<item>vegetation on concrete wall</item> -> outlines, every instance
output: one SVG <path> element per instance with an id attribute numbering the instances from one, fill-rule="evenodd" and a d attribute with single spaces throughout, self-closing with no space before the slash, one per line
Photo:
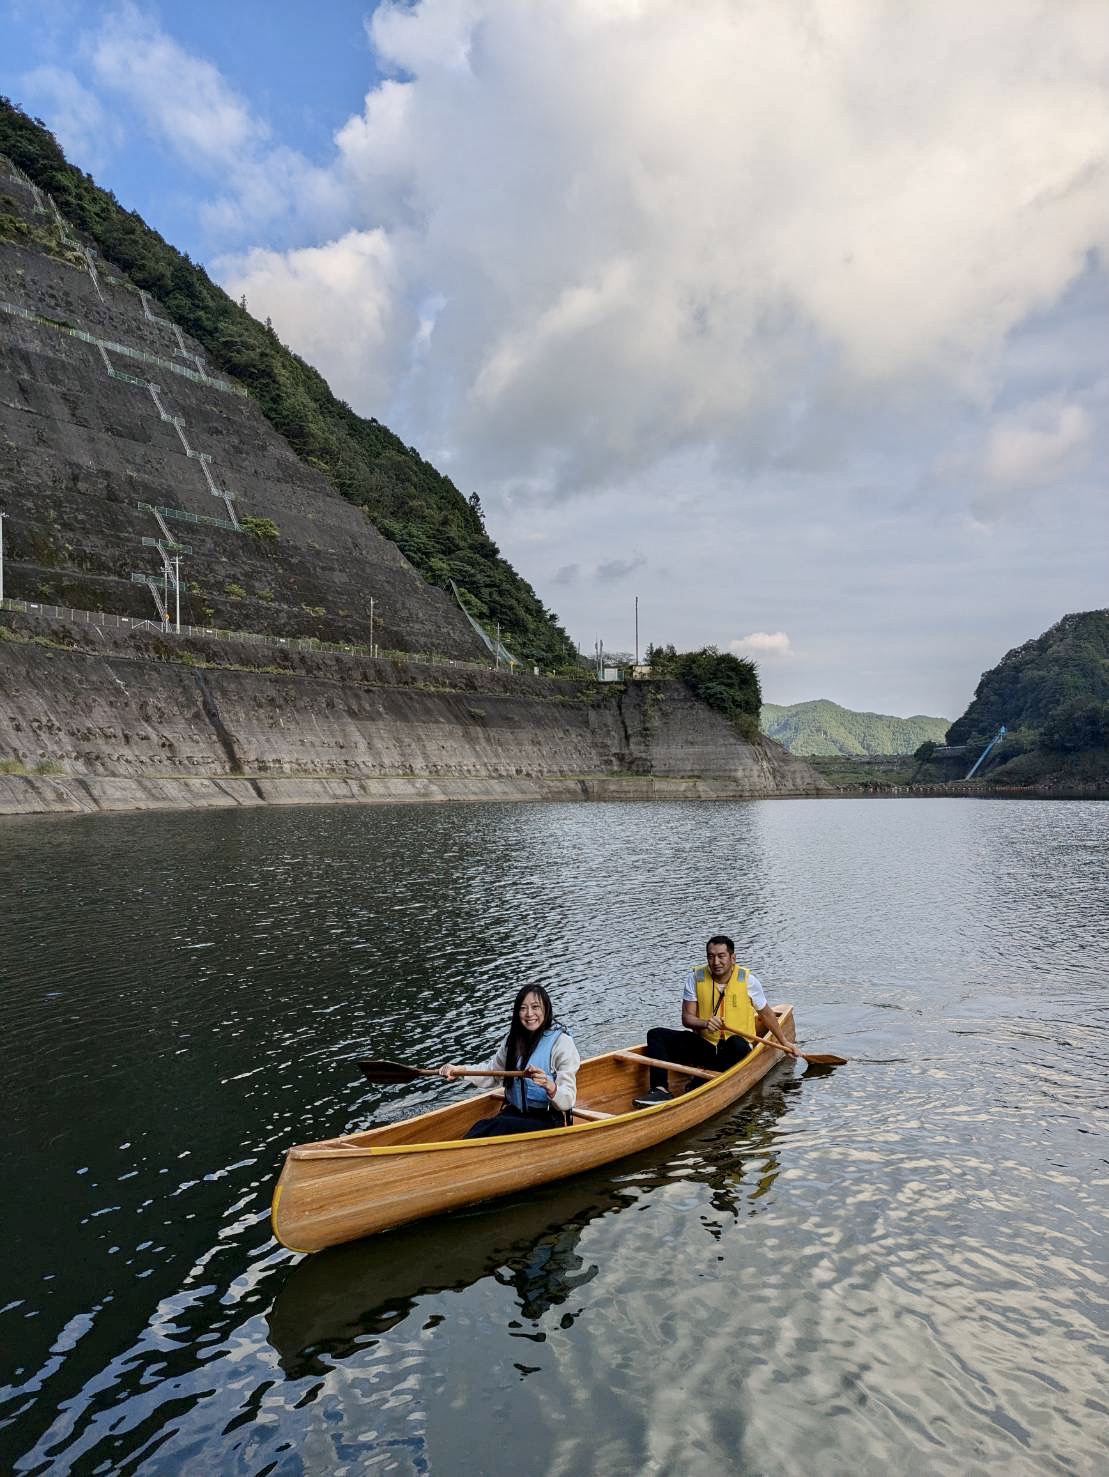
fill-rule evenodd
<path id="1" fill-rule="evenodd" d="M 680 653 L 671 645 L 647 647 L 647 660 L 653 676 L 671 676 L 679 678 L 693 695 L 731 720 L 741 735 L 750 740 L 758 736 L 758 719 L 761 703 L 761 689 L 756 665 L 752 661 L 719 651 L 714 645 L 708 645 L 695 651 Z"/>

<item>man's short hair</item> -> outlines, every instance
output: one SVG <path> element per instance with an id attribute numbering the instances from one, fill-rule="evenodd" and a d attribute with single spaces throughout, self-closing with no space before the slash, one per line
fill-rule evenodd
<path id="1" fill-rule="evenodd" d="M 715 946 L 724 945 L 730 954 L 735 954 L 735 948 L 734 941 L 726 935 L 719 934 L 713 936 L 707 941 L 706 948 L 706 953 Z"/>

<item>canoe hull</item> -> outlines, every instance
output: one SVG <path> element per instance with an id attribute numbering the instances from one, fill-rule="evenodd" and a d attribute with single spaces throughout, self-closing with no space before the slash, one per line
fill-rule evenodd
<path id="1" fill-rule="evenodd" d="M 549 1131 L 469 1141 L 460 1136 L 473 1121 L 496 1110 L 499 1100 L 491 1093 L 387 1127 L 290 1149 L 274 1193 L 272 1219 L 276 1237 L 291 1250 L 310 1252 L 589 1170 L 642 1151 L 689 1130 L 729 1107 L 783 1058 L 780 1052 L 761 1046 L 731 1070 L 658 1107 L 635 1111 L 630 1101 L 646 1087 L 646 1069 L 610 1053 L 583 1061 L 578 1077 L 579 1100 L 612 1116 Z M 778 1006 L 784 1036 L 794 1039 L 792 1009 Z M 678 1070 L 673 1071 L 672 1086 L 681 1082 Z"/>

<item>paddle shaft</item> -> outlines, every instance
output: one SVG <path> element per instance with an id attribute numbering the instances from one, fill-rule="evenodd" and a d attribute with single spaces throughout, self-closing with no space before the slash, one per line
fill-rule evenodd
<path id="1" fill-rule="evenodd" d="M 487 1077 L 520 1078 L 527 1076 L 527 1072 L 520 1070 L 495 1070 L 455 1068 L 451 1077 L 474 1077 L 478 1076 Z M 439 1076 L 441 1071 L 437 1068 L 420 1068 L 410 1067 L 409 1070 L 419 1075 L 432 1076 Z"/>
<path id="2" fill-rule="evenodd" d="M 367 1060 L 358 1062 L 359 1069 L 368 1080 L 379 1083 L 396 1084 L 414 1080 L 420 1077 L 433 1077 L 441 1075 L 438 1068 L 423 1068 L 386 1060 Z M 518 1070 L 494 1070 L 457 1068 L 452 1076 L 471 1076 L 513 1078 L 525 1077 L 528 1073 Z"/>
<path id="3" fill-rule="evenodd" d="M 453 1077 L 466 1076 L 479 1076 L 509 1078 L 522 1078 L 528 1075 L 527 1071 L 519 1070 L 502 1070 L 468 1069 L 456 1068 L 453 1072 Z M 423 1069 L 434 1075 L 439 1075 L 438 1069 Z"/>
<path id="4" fill-rule="evenodd" d="M 793 1042 L 792 1044 L 798 1056 L 810 1064 L 819 1065 L 840 1065 L 847 1064 L 846 1059 L 830 1054 L 807 1054 L 799 1050 Z M 746 1040 L 754 1046 L 767 1045 L 784 1052 L 784 1048 L 772 1037 L 756 1037 L 729 1027 L 722 1027 L 728 1034 L 737 1035 Z"/>

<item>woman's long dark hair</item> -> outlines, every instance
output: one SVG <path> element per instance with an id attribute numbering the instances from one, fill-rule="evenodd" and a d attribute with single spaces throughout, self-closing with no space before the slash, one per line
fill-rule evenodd
<path id="1" fill-rule="evenodd" d="M 548 992 L 540 985 L 526 985 L 520 989 L 514 1001 L 512 1012 L 512 1022 L 508 1035 L 506 1046 L 507 1067 L 511 1070 L 523 1069 L 535 1048 L 542 1033 L 553 1023 L 553 1008 Z M 544 1009 L 543 1024 L 535 1031 L 528 1031 L 521 1022 L 519 1012 L 524 1000 L 532 993 L 538 997 Z"/>

